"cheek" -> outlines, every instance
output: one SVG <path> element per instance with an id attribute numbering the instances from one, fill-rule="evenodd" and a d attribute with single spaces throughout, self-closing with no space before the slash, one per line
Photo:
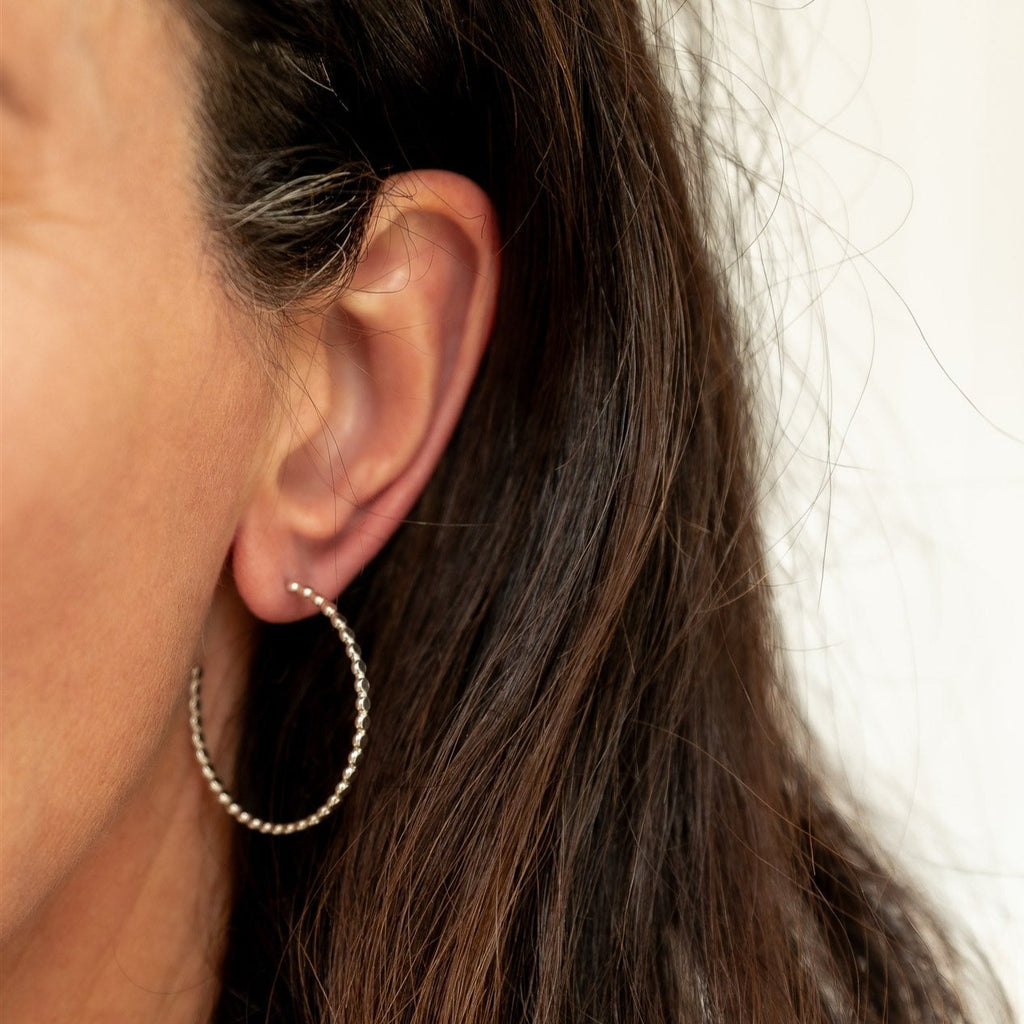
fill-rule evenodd
<path id="1" fill-rule="evenodd" d="M 241 500 L 259 418 L 260 380 L 229 339 L 222 338 L 213 308 L 196 315 L 204 296 L 194 281 L 181 281 L 179 311 L 161 297 L 159 284 L 111 273 L 127 290 L 116 293 L 83 264 L 69 281 L 69 260 L 61 260 L 56 274 L 42 257 L 24 276 L 14 270 L 6 275 L 14 295 L 5 296 L 3 406 L 3 494 L 4 615 L 18 621 L 16 652 L 27 645 L 49 670 L 67 658 L 66 636 L 82 621 L 119 637 L 118 651 L 148 642 L 131 631 L 143 619 L 155 629 L 175 613 L 175 585 L 223 558 Z M 54 631 L 38 613 L 59 607 L 61 628 Z M 247 408 L 242 394 L 256 397 Z"/>
<path id="2" fill-rule="evenodd" d="M 249 486 L 268 403 L 264 378 L 240 338 L 212 276 L 186 254 L 201 251 L 166 225 L 154 225 L 143 239 L 111 213 L 94 223 L 41 230 L 39 244 L 27 236 L 5 243 L 2 318 L 3 344 L 0 549 L 3 571 L 0 617 L 2 747 L 4 916 L 20 917 L 19 893 L 28 901 L 46 888 L 45 880 L 71 863 L 122 805 L 180 711 L 202 624 Z"/>

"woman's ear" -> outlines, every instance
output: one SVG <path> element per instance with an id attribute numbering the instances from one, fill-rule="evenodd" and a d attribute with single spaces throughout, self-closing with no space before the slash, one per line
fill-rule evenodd
<path id="1" fill-rule="evenodd" d="M 324 312 L 293 320 L 284 333 L 291 378 L 267 466 L 240 518 L 232 550 L 232 569 L 239 593 L 254 614 L 267 621 L 289 621 L 309 614 L 309 604 L 286 591 L 286 582 L 295 579 L 326 595 L 337 595 L 385 544 L 422 492 L 457 423 L 491 331 L 499 281 L 498 235 L 495 212 L 485 192 L 466 178 L 444 171 L 421 171 L 388 179 L 375 209 L 360 262 L 348 287 Z"/>

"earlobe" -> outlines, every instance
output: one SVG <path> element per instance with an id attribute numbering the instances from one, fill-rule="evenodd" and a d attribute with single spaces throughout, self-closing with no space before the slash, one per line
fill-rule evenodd
<path id="1" fill-rule="evenodd" d="M 288 579 L 299 579 L 321 593 L 337 595 L 385 544 L 421 494 L 459 419 L 492 327 L 499 277 L 498 238 L 494 209 L 485 193 L 466 178 L 447 172 L 429 171 L 401 175 L 384 183 L 361 259 L 348 286 L 321 314 L 296 318 L 283 334 L 291 376 L 277 434 L 265 473 L 240 519 L 232 550 L 232 567 L 238 591 L 255 615 L 267 621 L 288 621 L 308 615 L 308 607 L 284 589 Z"/>

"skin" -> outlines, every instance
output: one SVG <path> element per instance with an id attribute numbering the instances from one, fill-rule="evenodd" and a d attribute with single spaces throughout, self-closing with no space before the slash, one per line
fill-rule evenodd
<path id="1" fill-rule="evenodd" d="M 5 1022 L 205 1020 L 214 1001 L 229 880 L 226 875 L 232 823 L 212 800 L 193 762 L 186 724 L 188 668 L 202 663 L 207 736 L 219 766 L 231 767 L 231 713 L 243 691 L 253 617 L 288 622 L 311 612 L 284 588 L 290 577 L 334 595 L 378 550 L 415 500 L 454 427 L 489 333 L 498 278 L 493 210 L 474 185 L 442 172 L 425 172 L 386 189 L 357 275 L 344 295 L 315 315 L 296 317 L 278 338 L 289 373 L 271 376 L 252 321 L 225 289 L 194 189 L 196 158 L 189 40 L 162 5 L 122 0 L 4 0 L 0 9 L 2 162 L 0 540 L 0 786 L 0 1016 Z"/>
<path id="2" fill-rule="evenodd" d="M 173 856 L 165 825 L 191 812 L 210 837 L 206 855 L 216 862 L 226 834 L 189 784 L 174 793 L 187 751 L 168 725 L 181 712 L 182 680 L 198 654 L 205 626 L 226 672 L 245 648 L 229 649 L 230 601 L 213 595 L 240 513 L 266 458 L 260 442 L 275 421 L 268 382 L 199 242 L 202 234 L 189 177 L 194 158 L 186 121 L 189 101 L 181 50 L 157 9 L 137 4 L 47 2 L 5 4 L 2 216 L 3 458 L 2 550 L 3 908 L 5 1019 L 40 1019 L 46 991 L 31 978 L 44 950 L 82 978 L 50 1020 L 88 1005 L 81 986 L 102 987 L 105 973 L 79 951 L 106 949 L 146 986 L 155 966 L 131 935 L 145 927 L 148 915 L 135 907 L 138 888 L 149 886 L 192 909 L 214 897 L 195 877 L 219 878 L 198 864 L 166 878 Z M 186 987 L 209 982 L 209 966 L 190 956 L 177 971 Z M 82 941 L 72 940 L 70 907 L 85 928 Z M 102 871 L 103 847 L 124 869 Z"/>

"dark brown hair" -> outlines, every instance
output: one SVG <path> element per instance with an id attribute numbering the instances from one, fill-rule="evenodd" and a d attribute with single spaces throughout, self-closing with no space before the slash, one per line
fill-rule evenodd
<path id="1" fill-rule="evenodd" d="M 749 341 L 722 272 L 698 58 L 675 107 L 658 72 L 666 54 L 630 0 L 194 0 L 187 7 L 201 42 L 203 189 L 232 287 L 270 318 L 347 279 L 382 179 L 411 167 L 445 168 L 473 177 L 495 202 L 503 232 L 503 281 L 491 347 L 458 431 L 410 520 L 342 598 L 371 667 L 375 693 L 370 751 L 343 808 L 314 831 L 283 840 L 239 833 L 235 893 L 218 1021 L 457 1022 L 930 1022 L 968 1019 L 956 982 L 961 962 L 939 927 L 841 814 L 819 778 L 810 742 L 788 703 L 761 548 L 757 479 L 762 460 L 746 375 Z M 238 771 L 244 803 L 271 817 L 318 804 L 347 751 L 346 662 L 317 622 L 263 629 L 256 651 Z"/>

